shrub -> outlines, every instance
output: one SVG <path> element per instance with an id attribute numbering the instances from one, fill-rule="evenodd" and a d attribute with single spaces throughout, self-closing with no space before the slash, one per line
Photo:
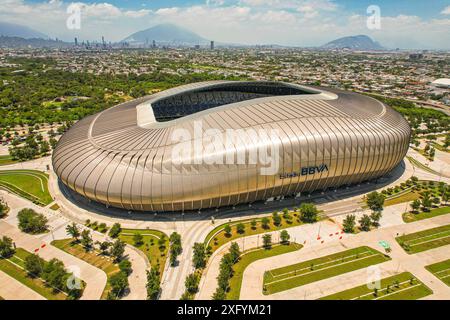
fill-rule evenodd
<path id="1" fill-rule="evenodd" d="M 20 230 L 27 233 L 36 234 L 46 232 L 48 229 L 47 222 L 48 222 L 47 218 L 43 215 L 36 212 L 32 209 L 25 208 L 21 210 L 18 214 L 19 226 L 18 224 Z"/>

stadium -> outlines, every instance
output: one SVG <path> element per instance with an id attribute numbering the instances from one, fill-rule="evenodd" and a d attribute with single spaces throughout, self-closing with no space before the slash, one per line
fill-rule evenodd
<path id="1" fill-rule="evenodd" d="M 383 176 L 397 166 L 406 154 L 410 138 L 410 128 L 405 119 L 391 108 L 372 98 L 354 93 L 327 88 L 312 87 L 280 82 L 254 81 L 210 81 L 181 86 L 121 104 L 80 120 L 63 135 L 54 151 L 52 161 L 54 170 L 62 183 L 88 199 L 110 206 L 131 210 L 156 212 L 197 210 L 270 200 L 278 197 L 296 195 L 368 181 Z M 225 131 L 239 133 L 232 142 L 222 143 Z M 267 133 L 258 136 L 242 137 L 242 133 L 249 129 Z M 260 158 L 264 147 L 268 150 L 263 160 L 271 159 L 271 170 L 267 170 L 269 161 L 250 161 Z M 196 143 L 205 138 L 213 142 L 195 149 Z"/>

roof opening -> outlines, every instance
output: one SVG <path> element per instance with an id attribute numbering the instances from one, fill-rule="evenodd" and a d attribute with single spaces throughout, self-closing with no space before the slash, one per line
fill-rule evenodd
<path id="1" fill-rule="evenodd" d="M 235 103 L 260 98 L 275 96 L 318 94 L 313 90 L 309 91 L 296 86 L 280 82 L 231 82 L 212 85 L 204 88 L 195 89 L 176 94 L 156 100 L 151 104 L 156 121 L 161 122 L 169 121 L 205 110 L 228 104 Z"/>

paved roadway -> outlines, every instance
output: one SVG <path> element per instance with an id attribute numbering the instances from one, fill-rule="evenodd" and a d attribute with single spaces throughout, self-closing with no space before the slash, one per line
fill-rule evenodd
<path id="1" fill-rule="evenodd" d="M 315 299 L 367 283 L 369 275 L 367 269 L 362 269 L 339 276 L 326 279 L 302 286 L 270 295 L 263 295 L 262 290 L 263 277 L 264 271 L 319 257 L 348 249 L 365 245 L 381 250 L 378 241 L 385 240 L 390 244 L 392 249 L 390 255 L 393 260 L 378 265 L 382 278 L 405 271 L 409 271 L 431 289 L 434 294 L 427 299 L 450 299 L 450 288 L 424 268 L 427 265 L 448 259 L 450 246 L 448 245 L 412 255 L 407 254 L 398 244 L 395 240 L 396 234 L 411 233 L 443 225 L 450 224 L 450 215 L 445 215 L 412 223 L 388 227 L 347 237 L 341 240 L 303 248 L 299 251 L 254 262 L 244 272 L 241 294 L 241 299 Z"/>

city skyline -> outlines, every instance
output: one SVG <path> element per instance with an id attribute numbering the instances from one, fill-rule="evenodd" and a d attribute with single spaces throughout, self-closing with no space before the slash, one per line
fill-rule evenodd
<path id="1" fill-rule="evenodd" d="M 417 49 L 450 49 L 450 37 L 447 31 L 450 24 L 450 7 L 446 1 L 433 1 L 432 5 L 414 1 L 397 1 L 393 3 L 387 1 L 279 0 L 264 1 L 258 0 L 158 1 L 121 1 L 109 0 L 101 3 L 89 0 L 77 3 L 81 8 L 81 22 L 80 29 L 67 29 L 67 20 L 70 16 L 66 8 L 74 2 L 59 0 L 42 1 L 6 0 L 0 9 L 0 21 L 25 25 L 44 33 L 51 37 L 71 41 L 75 38 L 87 40 L 97 40 L 104 36 L 109 41 L 119 41 L 137 31 L 145 29 L 160 23 L 173 23 L 197 33 L 204 38 L 218 42 L 250 45 L 259 44 L 273 44 L 304 47 L 319 46 L 340 37 L 359 34 L 366 34 L 388 48 Z M 367 19 L 373 13 L 367 13 L 370 5 L 378 6 L 380 10 L 380 28 L 367 28 Z"/>

